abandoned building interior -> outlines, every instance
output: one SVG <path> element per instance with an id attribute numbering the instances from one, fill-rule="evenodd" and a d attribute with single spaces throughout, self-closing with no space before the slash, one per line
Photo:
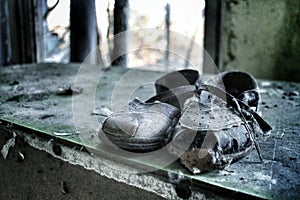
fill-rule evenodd
<path id="1" fill-rule="evenodd" d="M 300 0 L 152 0 L 0 0 L 0 166 L 0 199 L 185 199 L 299 199 L 300 193 Z"/>

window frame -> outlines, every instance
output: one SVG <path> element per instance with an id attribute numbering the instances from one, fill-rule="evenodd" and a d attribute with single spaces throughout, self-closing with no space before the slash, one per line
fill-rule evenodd
<path id="1" fill-rule="evenodd" d="M 204 27 L 205 31 L 204 36 L 204 48 L 208 54 L 210 56 L 204 55 L 203 64 L 203 73 L 216 73 L 221 67 L 221 50 L 222 20 L 222 13 L 223 7 L 222 0 L 205 0 L 205 23 Z M 211 66 L 216 64 L 217 68 Z M 211 62 L 213 61 L 214 63 Z"/>

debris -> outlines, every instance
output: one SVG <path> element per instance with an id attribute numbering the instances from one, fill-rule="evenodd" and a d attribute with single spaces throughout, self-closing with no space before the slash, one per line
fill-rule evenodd
<path id="1" fill-rule="evenodd" d="M 225 172 L 230 173 L 234 173 L 234 171 L 232 170 L 224 169 Z M 247 159 L 248 159 L 248 157 L 244 158 Z"/>
<path id="2" fill-rule="evenodd" d="M 8 85 L 12 86 L 20 84 L 19 83 L 19 81 L 15 80 L 13 82 Z"/>
<path id="3" fill-rule="evenodd" d="M 263 81 L 262 83 L 261 81 L 261 86 L 264 87 L 268 87 L 272 85 L 271 82 L 267 81 Z"/>
<path id="4" fill-rule="evenodd" d="M 298 159 L 295 157 L 289 157 L 289 160 L 293 161 Z"/>
<path id="5" fill-rule="evenodd" d="M 82 93 L 83 89 L 84 88 L 77 87 L 67 86 L 63 86 L 65 87 L 60 87 L 58 93 L 56 94 L 60 95 L 64 95 L 68 96 L 71 95 L 78 94 Z"/>
<path id="6" fill-rule="evenodd" d="M 98 115 L 106 117 L 109 117 L 113 112 L 108 108 L 104 106 L 99 107 L 101 108 L 96 108 L 92 111 L 92 115 Z"/>
<path id="7" fill-rule="evenodd" d="M 83 151 L 85 147 L 83 146 L 81 146 L 80 151 Z"/>
<path id="8" fill-rule="evenodd" d="M 53 144 L 52 149 L 55 154 L 55 155 L 60 156 L 62 154 L 62 150 L 60 145 L 56 144 Z"/>
<path id="9" fill-rule="evenodd" d="M 15 140 L 16 136 L 17 136 L 15 132 L 13 132 L 13 137 L 11 138 L 4 144 L 2 149 L 1 152 L 4 158 L 5 159 L 6 159 L 10 148 L 15 146 Z"/>
<path id="10" fill-rule="evenodd" d="M 6 100 L 7 102 L 14 101 L 19 102 L 20 100 L 20 96 L 15 96 L 11 97 Z"/>
<path id="11" fill-rule="evenodd" d="M 69 187 L 68 189 L 67 185 L 65 181 L 62 181 L 61 184 L 61 190 L 62 194 L 68 194 L 69 192 Z"/>
<path id="12" fill-rule="evenodd" d="M 171 183 L 175 183 L 177 184 L 185 180 L 187 180 L 187 179 L 184 175 L 182 171 L 177 172 L 179 173 L 174 173 L 170 171 L 168 171 L 168 181 Z"/>
<path id="13" fill-rule="evenodd" d="M 23 162 L 25 158 L 24 154 L 23 153 L 19 151 L 18 154 L 17 161 L 19 162 Z"/>
<path id="14" fill-rule="evenodd" d="M 50 144 L 54 143 L 54 139 L 50 139 L 48 142 L 48 144 Z"/>
<path id="15" fill-rule="evenodd" d="M 67 132 L 53 132 L 54 135 L 59 136 L 66 136 L 75 135 L 73 133 Z"/>
<path id="16" fill-rule="evenodd" d="M 282 90 L 284 88 L 282 86 L 278 85 L 277 88 L 278 89 Z"/>
<path id="17" fill-rule="evenodd" d="M 289 92 L 284 92 L 284 95 L 289 97 L 298 96 L 299 94 L 300 93 L 296 91 L 293 91 Z"/>
<path id="18" fill-rule="evenodd" d="M 190 184 L 186 181 L 182 182 L 180 182 L 180 183 L 176 185 L 175 189 L 178 196 L 179 197 L 183 199 L 188 199 L 192 194 L 191 187 L 190 189 Z"/>
<path id="19" fill-rule="evenodd" d="M 44 100 L 49 98 L 49 94 L 44 92 L 45 91 L 33 91 L 33 93 L 25 94 L 16 95 L 11 97 L 5 100 L 8 102 L 14 101 L 17 102 L 25 101 L 26 102 L 35 101 L 39 101 Z"/>
<path id="20" fill-rule="evenodd" d="M 56 116 L 52 114 L 44 114 L 46 115 L 42 115 L 41 117 L 38 117 L 43 120 L 51 117 Z"/>
<path id="21" fill-rule="evenodd" d="M 276 179 L 272 179 L 271 182 L 272 184 L 276 184 L 277 182 L 277 180 Z"/>

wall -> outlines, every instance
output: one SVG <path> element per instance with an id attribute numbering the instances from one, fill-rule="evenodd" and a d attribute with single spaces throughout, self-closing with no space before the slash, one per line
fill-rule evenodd
<path id="1" fill-rule="evenodd" d="M 223 19 L 221 53 L 221 70 L 229 70 L 240 69 L 252 73 L 255 77 L 281 80 L 300 81 L 300 0 L 224 0 L 223 15 Z"/>
<path id="2" fill-rule="evenodd" d="M 0 175 L 1 179 L 0 184 L 0 199 L 54 199 L 58 200 L 67 199 L 71 200 L 80 199 L 119 199 L 146 200 L 150 199 L 159 200 L 165 199 L 151 192 L 146 191 L 133 186 L 128 185 L 103 176 L 92 170 L 88 170 L 79 165 L 74 165 L 57 158 L 52 157 L 51 155 L 44 151 L 33 148 L 28 144 L 24 138 L 17 136 L 15 146 L 10 149 L 6 160 L 0 153 Z M 12 134 L 3 129 L 0 125 L 1 134 L 0 135 L 0 147 L 2 148 L 8 139 L 12 138 Z M 23 159 L 20 155 L 24 155 Z"/>

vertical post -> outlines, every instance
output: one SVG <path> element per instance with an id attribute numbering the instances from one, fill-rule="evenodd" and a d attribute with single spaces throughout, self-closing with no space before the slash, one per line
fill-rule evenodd
<path id="1" fill-rule="evenodd" d="M 113 58 L 113 42 L 111 38 L 110 37 L 111 34 L 113 34 L 113 14 L 111 13 L 110 6 L 110 1 L 108 1 L 107 10 L 106 9 L 107 13 L 107 16 L 108 24 L 106 38 L 108 44 L 109 56 L 111 58 Z"/>
<path id="2" fill-rule="evenodd" d="M 0 0 L 1 10 L 0 14 L 1 16 L 1 48 L 1 60 L 0 64 L 3 65 L 18 64 L 39 62 L 43 60 L 43 31 L 42 27 L 43 19 L 42 15 L 40 14 L 41 10 L 41 0 Z"/>
<path id="3" fill-rule="evenodd" d="M 2 18 L 3 18 L 2 15 L 3 11 L 2 6 L 3 8 L 2 4 L 2 0 L 0 0 L 0 66 L 2 66 L 5 61 L 5 56 L 3 54 L 5 53 L 1 53 L 4 51 L 2 50 L 4 45 L 3 41 L 2 32 L 2 27 L 5 27 L 1 25 L 3 25 Z"/>
<path id="4" fill-rule="evenodd" d="M 167 41 L 166 47 L 165 58 L 165 62 L 166 66 L 169 66 L 169 58 L 170 42 L 170 22 L 171 24 L 170 19 L 170 5 L 171 4 L 167 3 L 166 8 L 166 15 L 165 19 L 166 27 L 166 43 Z"/>
<path id="5" fill-rule="evenodd" d="M 218 0 L 205 0 L 205 28 L 204 47 L 208 54 L 209 54 L 211 58 L 208 57 L 208 55 L 204 54 L 203 67 L 203 73 L 216 73 L 215 63 L 219 68 L 220 60 L 220 47 L 221 41 L 220 43 L 221 33 L 221 18 L 222 2 L 224 1 Z"/>
<path id="6" fill-rule="evenodd" d="M 127 66 L 127 61 L 128 37 L 127 32 L 128 28 L 129 10 L 129 0 L 117 0 L 115 1 L 114 10 L 114 35 L 116 35 L 120 33 L 122 33 L 122 37 L 114 37 L 113 59 L 112 65 L 117 66 L 115 65 L 123 66 Z"/>
<path id="7" fill-rule="evenodd" d="M 44 27 L 46 23 L 44 15 L 45 14 L 45 10 L 47 7 L 47 1 L 45 0 L 33 0 L 33 2 L 35 9 L 35 15 L 34 17 L 35 27 L 36 45 L 36 59 L 37 63 L 40 63 L 44 61 L 46 56 L 45 44 L 44 37 L 45 31 Z"/>
<path id="8" fill-rule="evenodd" d="M 11 60 L 11 48 L 9 30 L 9 24 L 8 17 L 9 19 L 8 6 L 8 0 L 0 0 L 0 65 L 4 65 L 3 66 L 10 64 Z"/>
<path id="9" fill-rule="evenodd" d="M 36 62 L 36 46 L 37 40 L 36 42 L 35 27 L 36 25 L 34 20 L 35 18 L 35 8 L 32 0 L 22 1 L 24 0 L 8 0 L 9 20 L 9 24 L 11 44 L 11 49 L 12 55 L 10 64 L 14 64 L 31 63 Z"/>
<path id="10" fill-rule="evenodd" d="M 82 62 L 84 61 L 91 64 L 95 64 L 99 63 L 101 59 L 100 56 L 100 50 L 95 49 L 98 45 L 98 35 L 96 19 L 95 0 L 71 0 L 70 13 L 70 28 L 71 32 L 70 37 L 70 43 L 71 41 L 70 48 L 71 53 L 70 62 Z M 88 56 L 89 60 L 85 60 Z"/>

